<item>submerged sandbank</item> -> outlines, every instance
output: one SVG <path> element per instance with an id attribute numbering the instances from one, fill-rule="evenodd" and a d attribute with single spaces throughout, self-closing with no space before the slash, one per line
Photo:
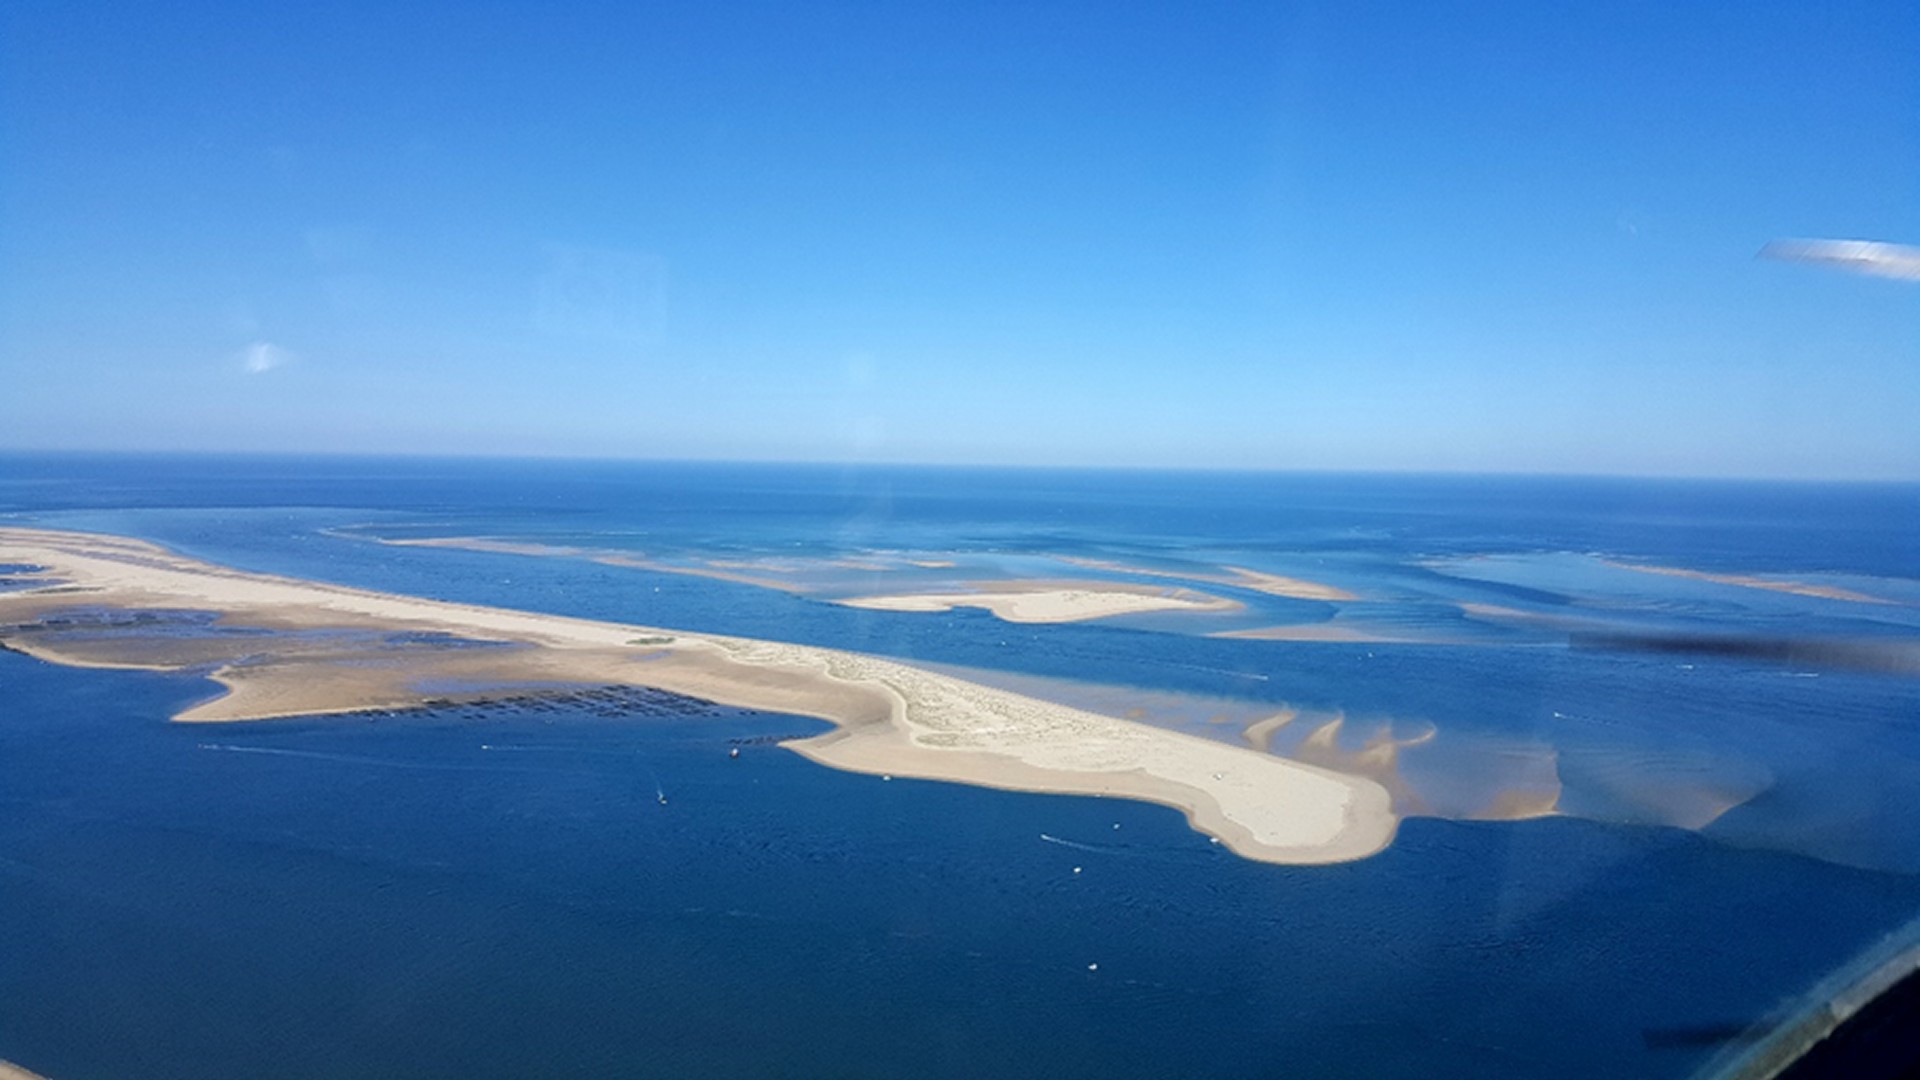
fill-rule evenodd
<path id="1" fill-rule="evenodd" d="M 649 687 L 731 706 L 815 716 L 837 725 L 829 734 L 783 744 L 818 762 L 844 769 L 1035 792 L 1111 796 L 1180 808 L 1192 824 L 1248 858 L 1279 863 L 1328 863 L 1364 857 L 1388 845 L 1398 824 L 1386 789 L 1374 780 L 1020 695 L 870 656 L 828 649 L 437 601 L 228 569 L 184 557 L 139 540 L 72 532 L 0 527 L 0 561 L 38 565 L 40 586 L 0 596 L 0 643 L 55 662 L 170 669 L 207 664 L 228 693 L 181 713 L 179 720 L 239 720 L 404 707 L 426 700 L 425 682 L 463 677 L 496 685 L 469 698 L 552 682 Z M 108 619 L 80 634 L 64 633 L 58 621 L 100 613 L 214 613 L 219 621 L 204 633 Z"/>
<path id="2" fill-rule="evenodd" d="M 643 555 L 615 550 L 504 540 L 489 537 L 467 536 L 462 537 L 408 538 L 371 538 L 375 542 L 391 546 L 451 549 L 493 554 L 582 559 L 603 565 L 708 578 L 790 592 L 801 591 L 802 586 L 796 581 L 742 572 L 743 563 L 721 560 L 710 560 L 699 566 L 647 558 Z M 767 566 L 752 567 L 765 571 Z"/>
<path id="3" fill-rule="evenodd" d="M 950 558 L 845 557 L 805 559 L 787 557 L 669 560 L 614 549 L 548 544 L 481 536 L 382 538 L 349 532 L 341 534 L 393 546 L 451 549 L 496 554 L 579 559 L 610 566 L 701 577 L 808 595 L 846 606 L 889 611 L 941 612 L 960 607 L 978 607 L 1006 621 L 1024 623 L 1070 622 L 1160 611 L 1233 611 L 1245 608 L 1241 602 L 1184 587 L 1157 587 L 1135 582 L 1092 579 L 994 579 L 940 584 L 920 591 L 833 598 L 837 585 L 812 573 L 824 569 L 876 574 L 906 569 L 957 569 L 960 563 Z M 1355 594 L 1330 585 L 1233 566 L 1213 571 L 1175 572 L 1106 560 L 1063 555 L 1049 557 L 1072 567 L 1184 582 L 1213 584 L 1289 598 L 1328 602 L 1358 600 Z"/>
<path id="4" fill-rule="evenodd" d="M 1307 624 L 1294 624 L 1215 632 L 1207 636 L 1225 639 L 1280 641 L 1311 643 L 1397 644 L 1453 644 L 1457 641 L 1440 638 L 1428 638 L 1382 631 L 1347 623 L 1324 622 Z"/>
<path id="5" fill-rule="evenodd" d="M 1337 586 L 1234 566 L 1220 567 L 1223 572 L 1193 571 L 1172 571 L 1134 565 L 1111 560 L 1066 556 L 1060 556 L 1061 561 L 1085 568 L 1145 576 L 1229 586 L 1286 598 L 1330 602 L 1351 601 L 1361 599 L 1358 595 Z"/>

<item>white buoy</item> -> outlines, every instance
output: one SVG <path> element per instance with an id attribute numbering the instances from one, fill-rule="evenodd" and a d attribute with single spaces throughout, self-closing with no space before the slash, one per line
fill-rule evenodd
<path id="1" fill-rule="evenodd" d="M 1097 971 L 1099 966 L 1097 963 L 1090 963 L 1087 968 L 1090 972 Z"/>
<path id="2" fill-rule="evenodd" d="M 729 757 L 736 760 L 740 755 L 739 747 L 730 748 Z"/>

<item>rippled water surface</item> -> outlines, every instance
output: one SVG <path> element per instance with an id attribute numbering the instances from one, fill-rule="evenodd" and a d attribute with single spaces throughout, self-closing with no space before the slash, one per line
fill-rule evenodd
<path id="1" fill-rule="evenodd" d="M 837 774 L 776 747 L 817 721 L 699 707 L 630 709 L 538 700 L 373 718 L 188 727 L 166 719 L 212 689 L 197 675 L 66 669 L 0 653 L 0 1055 L 52 1076 L 808 1075 L 835 1076 L 1684 1075 L 1828 970 L 1920 912 L 1920 681 L 1894 673 L 1772 655 L 1581 645 L 1588 626 L 1658 638 L 1813 638 L 1897 647 L 1920 634 L 1920 495 L 1915 489 L 1575 481 L 361 461 L 30 458 L 0 467 L 0 521 L 141 535 L 215 562 L 372 588 L 657 626 L 778 638 L 899 656 L 1224 740 L 1282 708 L 1300 714 L 1272 746 L 1296 754 L 1316 730 L 1338 762 L 1390 741 L 1406 820 L 1389 850 L 1352 865 L 1283 868 L 1237 860 L 1161 807 Z M 842 608 L 832 596 L 944 579 L 1080 575 L 1089 559 L 1167 574 L 1240 567 L 1337 585 L 1358 599 L 1327 603 L 1194 583 L 1244 601 L 1242 612 L 1015 626 L 976 610 L 921 615 Z M 627 554 L 654 566 L 375 542 L 469 536 Z M 1218 638 L 1214 631 L 1333 621 L 1408 640 L 1319 643 Z M 1838 587 L 1887 601 L 1866 604 L 1632 566 Z M 683 572 L 719 561 L 805 579 L 792 591 Z M 1546 791 L 1557 813 L 1511 821 L 1502 812 Z"/>

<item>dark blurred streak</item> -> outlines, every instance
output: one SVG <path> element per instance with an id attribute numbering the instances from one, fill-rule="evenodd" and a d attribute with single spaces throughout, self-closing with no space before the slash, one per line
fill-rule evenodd
<path id="1" fill-rule="evenodd" d="M 1683 1027 L 1647 1028 L 1642 1031 L 1644 1044 L 1650 1049 L 1680 1049 L 1722 1045 L 1739 1041 L 1754 1041 L 1756 1035 L 1750 1024 L 1718 1024 Z"/>
<path id="2" fill-rule="evenodd" d="M 1801 667 L 1822 668 L 1914 676 L 1920 674 L 1920 641 L 1804 638 L 1777 638 L 1723 635 L 1687 635 L 1580 632 L 1570 635 L 1570 643 L 1577 648 L 1678 655 L 1723 657 Z"/>

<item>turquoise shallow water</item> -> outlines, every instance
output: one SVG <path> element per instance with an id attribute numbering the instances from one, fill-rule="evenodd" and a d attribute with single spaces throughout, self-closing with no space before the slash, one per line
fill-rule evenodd
<path id="1" fill-rule="evenodd" d="M 1014 627 L 973 611 L 934 616 L 861 612 L 736 583 L 562 560 L 382 546 L 339 534 L 493 535 L 601 545 L 663 556 L 955 552 L 984 561 L 1066 555 L 1232 565 L 1337 578 L 1410 624 L 1457 619 L 1457 600 L 1604 614 L 1656 627 L 1804 627 L 1897 640 L 1913 615 L 1636 574 L 1625 598 L 1580 561 L 1599 555 L 1742 573 L 1840 575 L 1852 582 L 1915 576 L 1913 490 L 1564 482 L 912 472 L 583 465 L 31 459 L 0 467 L 0 511 L 10 520 L 137 533 L 220 562 L 383 589 L 661 625 L 787 638 L 1048 678 L 1327 710 L 1437 733 L 1402 757 L 1408 779 L 1435 795 L 1512 746 L 1552 747 L 1574 817 L 1511 823 L 1410 818 L 1391 849 L 1350 866 L 1282 868 L 1236 860 L 1159 807 L 853 776 L 816 767 L 763 741 L 821 729 L 807 719 L 703 710 L 620 718 L 574 708 L 187 728 L 164 718 L 212 689 L 198 677 L 63 669 L 0 653 L 0 1055 L 54 1076 L 462 1075 L 845 1076 L 1685 1075 L 1737 1031 L 1920 910 L 1920 832 L 1903 811 L 1920 792 L 1917 683 L 1889 675 L 1486 640 L 1455 646 L 1322 645 L 1218 640 L 1166 624 Z M 1705 779 L 1747 797 L 1701 833 L 1661 826 L 1663 808 Z M 1328 605 L 1275 600 L 1272 619 L 1326 617 Z M 1451 573 L 1446 561 L 1490 555 L 1499 572 Z"/>

